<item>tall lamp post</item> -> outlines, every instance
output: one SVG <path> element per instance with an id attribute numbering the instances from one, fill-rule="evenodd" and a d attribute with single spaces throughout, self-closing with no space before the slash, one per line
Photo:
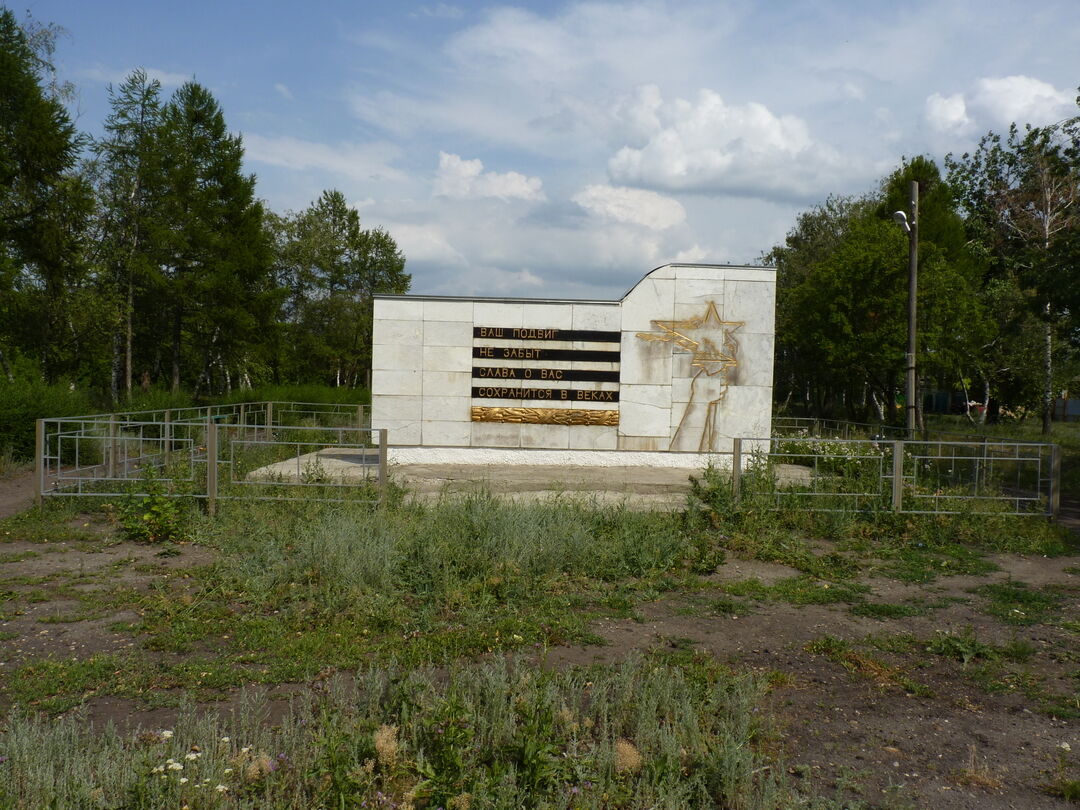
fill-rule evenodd
<path id="1" fill-rule="evenodd" d="M 916 339 L 917 309 L 918 214 L 918 199 L 919 185 L 917 180 L 912 180 L 910 186 L 910 220 L 903 210 L 894 212 L 893 218 L 909 236 L 908 310 L 908 340 L 906 358 L 906 427 L 909 438 L 913 438 L 916 430 L 917 414 Z"/>

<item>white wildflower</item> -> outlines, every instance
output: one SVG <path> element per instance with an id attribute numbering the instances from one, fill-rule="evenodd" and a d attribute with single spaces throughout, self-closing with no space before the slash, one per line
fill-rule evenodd
<path id="1" fill-rule="evenodd" d="M 201 752 L 191 752 L 185 755 L 185 760 L 192 761 L 197 760 L 201 756 Z"/>
<path id="2" fill-rule="evenodd" d="M 224 771 L 225 774 L 230 774 L 232 773 L 234 769 L 232 768 L 225 768 Z"/>
<path id="3" fill-rule="evenodd" d="M 187 777 L 182 777 L 178 780 L 180 784 L 183 784 L 189 781 Z"/>
<path id="4" fill-rule="evenodd" d="M 166 740 L 172 738 L 175 733 L 171 730 L 161 730 L 160 733 L 161 738 Z"/>
<path id="5" fill-rule="evenodd" d="M 183 770 L 184 766 L 180 763 L 176 762 L 172 762 L 168 764 L 168 770 L 176 771 Z"/>
<path id="6" fill-rule="evenodd" d="M 215 788 L 216 792 L 222 793 L 226 792 L 228 789 L 227 785 L 222 784 L 218 784 Z"/>

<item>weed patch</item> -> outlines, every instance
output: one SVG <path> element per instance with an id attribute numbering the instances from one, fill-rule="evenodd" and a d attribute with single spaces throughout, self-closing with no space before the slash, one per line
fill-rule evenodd
<path id="1" fill-rule="evenodd" d="M 761 601 L 776 601 L 799 605 L 849 603 L 861 602 L 869 590 L 867 585 L 822 582 L 805 575 L 780 580 L 771 585 L 765 585 L 755 578 L 721 585 L 721 590 L 733 596 L 742 596 Z"/>
<path id="2" fill-rule="evenodd" d="M 902 670 L 857 650 L 848 642 L 830 635 L 825 635 L 805 645 L 804 650 L 812 654 L 819 655 L 839 664 L 850 673 L 874 682 L 883 687 L 897 687 L 910 694 L 923 697 L 933 696 L 932 690 L 912 679 Z"/>
<path id="3" fill-rule="evenodd" d="M 1008 624 L 1019 625 L 1031 625 L 1048 621 L 1058 614 L 1064 597 L 1051 587 L 1040 589 L 1032 588 L 1022 582 L 989 583 L 975 588 L 971 592 L 988 600 L 984 611 Z"/>
<path id="4" fill-rule="evenodd" d="M 973 628 L 969 627 L 960 633 L 938 632 L 926 646 L 926 650 L 931 653 L 960 661 L 965 668 L 973 661 L 1006 661 L 1020 663 L 1028 661 L 1034 655 L 1035 647 L 1031 643 L 1023 640 L 1014 640 L 1005 645 L 993 645 L 978 640 Z"/>
<path id="5" fill-rule="evenodd" d="M 925 608 L 909 604 L 877 603 L 860 603 L 853 606 L 848 610 L 855 615 L 884 620 L 888 620 L 920 615 L 926 612 Z"/>

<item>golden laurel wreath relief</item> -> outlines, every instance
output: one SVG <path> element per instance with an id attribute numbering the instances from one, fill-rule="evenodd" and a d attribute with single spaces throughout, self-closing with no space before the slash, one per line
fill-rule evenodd
<path id="1" fill-rule="evenodd" d="M 585 409 L 537 408 L 529 407 L 495 407 L 473 406 L 471 410 L 471 420 L 479 422 L 493 422 L 531 424 L 617 426 L 619 422 L 619 412 L 615 410 Z"/>

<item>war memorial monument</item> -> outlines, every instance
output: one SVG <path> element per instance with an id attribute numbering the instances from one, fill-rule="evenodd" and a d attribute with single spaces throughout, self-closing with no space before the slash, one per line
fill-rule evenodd
<path id="1" fill-rule="evenodd" d="M 775 273 L 773 268 L 669 263 L 650 272 L 619 301 L 501 298 L 380 294 L 374 301 L 372 376 L 372 427 L 386 429 L 391 463 L 510 464 L 700 467 L 731 451 L 733 438 L 761 438 L 770 436 L 774 331 Z"/>

